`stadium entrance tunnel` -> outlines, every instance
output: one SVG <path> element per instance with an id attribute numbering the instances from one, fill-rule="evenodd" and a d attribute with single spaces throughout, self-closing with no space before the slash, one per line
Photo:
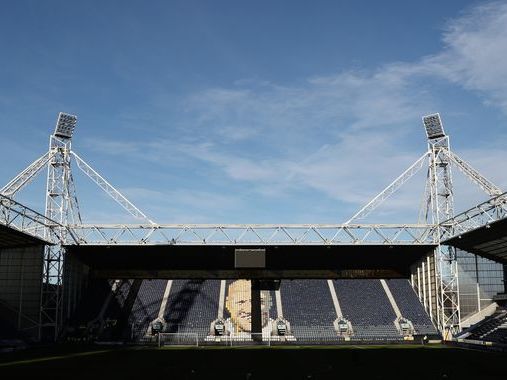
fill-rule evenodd
<path id="1" fill-rule="evenodd" d="M 100 278 L 159 279 L 190 279 L 194 278 L 209 279 L 305 279 L 374 278 L 382 279 L 410 277 L 410 266 L 434 251 L 435 245 L 354 245 L 320 246 L 267 246 L 261 247 L 243 246 L 195 246 L 155 245 L 151 246 L 91 245 L 76 246 L 67 246 L 67 253 L 89 267 L 94 276 Z M 238 251 L 250 251 L 265 252 L 260 260 L 256 258 L 251 266 L 238 264 Z"/>
<path id="2" fill-rule="evenodd" d="M 445 241 L 443 244 L 450 245 L 463 250 L 486 258 L 501 263 L 507 264 L 507 219 L 501 219 L 503 220 L 496 221 Z"/>

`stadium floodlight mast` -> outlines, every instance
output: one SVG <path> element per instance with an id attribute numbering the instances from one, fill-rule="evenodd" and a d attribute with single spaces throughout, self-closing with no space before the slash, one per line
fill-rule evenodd
<path id="1" fill-rule="evenodd" d="M 439 113 L 435 113 L 423 116 L 422 120 L 427 135 L 428 151 L 421 157 L 399 177 L 346 222 L 346 225 L 358 219 L 363 218 L 376 208 L 396 191 L 422 168 L 426 161 L 429 166 L 426 184 L 425 205 L 426 210 L 425 215 L 427 224 L 436 225 L 453 217 L 454 213 L 453 204 L 453 192 L 450 162 L 458 163 L 450 153 L 449 138 L 445 133 Z M 435 261 L 436 283 L 438 288 L 436 294 L 437 324 L 445 339 L 447 339 L 460 330 L 460 319 L 456 252 L 454 248 L 441 245 L 441 232 L 438 228 L 436 238 L 438 245 L 434 257 Z M 466 174 L 472 172 L 463 166 L 461 170 Z M 479 180 L 474 181 L 480 184 Z"/>
<path id="2" fill-rule="evenodd" d="M 86 163 L 71 149 L 72 139 L 77 123 L 77 116 L 68 113 L 59 112 L 53 134 L 50 135 L 49 150 L 26 168 L 0 189 L 0 194 L 7 199 L 13 199 L 18 192 L 27 185 L 40 173 L 47 167 L 45 216 L 50 222 L 44 232 L 45 241 L 53 241 L 56 235 L 59 240 L 60 244 L 46 246 L 43 259 L 43 279 L 41 289 L 41 298 L 39 328 L 39 338 L 44 330 L 45 337 L 52 331 L 55 339 L 61 327 L 63 295 L 63 264 L 64 250 L 63 245 L 67 240 L 69 233 L 70 241 L 76 240 L 69 226 L 82 225 L 81 217 L 71 167 L 71 160 L 75 159 L 78 167 L 103 190 L 133 216 L 148 222 L 152 226 L 156 224 L 151 220 Z"/>
<path id="3" fill-rule="evenodd" d="M 51 140 L 49 152 L 47 152 L 36 160 L 15 177 L 0 190 L 0 194 L 13 198 L 17 193 L 29 183 L 53 160 L 57 150 L 50 147 L 54 145 Z M 57 121 L 53 135 L 54 136 L 62 141 L 69 139 L 70 140 L 73 134 L 77 121 L 77 116 L 60 112 Z"/>
<path id="4" fill-rule="evenodd" d="M 490 197 L 497 197 L 503 193 L 501 189 L 483 176 L 468 163 L 451 151 L 448 137 L 445 132 L 439 112 L 421 117 L 427 138 L 428 151 L 394 181 L 348 220 L 346 225 L 364 218 L 394 193 L 423 167 L 425 162 L 429 163 L 426 183 L 425 200 L 421 213 L 424 217 L 424 223 L 428 225 L 438 225 L 443 224 L 437 233 L 438 247 L 433 257 L 435 261 L 436 287 L 436 292 L 428 291 L 436 297 L 434 305 L 436 313 L 432 313 L 433 303 L 424 301 L 425 305 L 429 305 L 430 315 L 436 315 L 436 324 L 447 339 L 460 330 L 460 314 L 459 293 L 456 250 L 452 247 L 440 245 L 444 236 L 453 236 L 456 226 L 448 223 L 454 217 L 454 194 L 452 182 L 451 164 L 455 166 L 472 182 L 477 185 Z"/>
<path id="5" fill-rule="evenodd" d="M 72 157 L 78 160 L 78 167 L 130 213 L 153 224 L 147 217 L 104 179 L 73 152 L 71 147 L 73 134 L 77 124 L 77 116 L 60 112 L 56 124 L 54 132 L 50 137 L 46 198 L 46 209 L 45 214 L 48 219 L 53 220 L 63 226 L 60 234 L 62 243 L 66 241 L 66 229 L 71 225 L 78 225 L 82 224 L 71 167 L 71 161 Z M 63 313 L 63 261 L 65 249 L 61 244 L 60 245 L 46 246 L 43 265 L 43 282 L 41 290 L 40 328 L 52 330 L 55 340 L 60 330 Z"/>
<path id="6" fill-rule="evenodd" d="M 48 163 L 46 194 L 45 216 L 49 219 L 57 222 L 62 226 L 68 226 L 69 224 L 82 223 L 71 170 L 71 146 L 72 138 L 77 122 L 77 116 L 60 112 L 56 124 L 54 132 L 50 137 L 49 148 L 50 159 Z M 46 245 L 44 252 L 43 265 L 43 276 L 41 290 L 39 332 L 39 338 L 52 336 L 55 341 L 58 335 L 63 315 L 63 263 L 65 248 L 59 244 L 54 245 Z M 60 232 L 62 241 L 66 241 L 66 232 L 63 227 Z"/>
<path id="7" fill-rule="evenodd" d="M 426 210 L 431 211 L 426 214 L 432 223 L 437 224 L 454 217 L 454 193 L 452 179 L 449 137 L 445 134 L 440 115 L 436 113 L 422 117 L 422 121 L 428 138 L 429 168 L 427 181 L 430 186 L 426 186 L 427 193 L 426 197 L 427 201 Z M 437 324 L 446 341 L 461 330 L 457 257 L 455 247 L 441 245 L 441 230 L 439 229 L 438 243 L 434 257 L 435 261 L 436 283 L 438 288 L 436 296 Z"/>

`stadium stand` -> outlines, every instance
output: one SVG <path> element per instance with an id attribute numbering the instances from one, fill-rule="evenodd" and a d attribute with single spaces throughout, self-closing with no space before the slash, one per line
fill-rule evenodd
<path id="1" fill-rule="evenodd" d="M 372 341 L 383 340 L 401 340 L 402 338 L 394 323 L 396 316 L 393 310 L 385 292 L 379 280 L 334 280 L 337 295 L 339 299 L 344 317 L 349 320 L 352 324 L 354 332 L 353 339 Z"/>
<path id="2" fill-rule="evenodd" d="M 210 338 L 213 330 L 212 322 L 217 321 L 217 316 L 227 321 L 231 316 L 226 306 L 219 305 L 221 280 L 197 280 L 139 280 L 109 281 L 97 280 L 89 284 L 88 291 L 75 311 L 74 326 L 86 326 L 88 338 L 83 340 L 97 339 L 105 341 L 137 341 L 142 342 L 155 341 L 157 331 L 171 335 L 176 333 L 197 336 L 200 342 L 218 341 Z M 292 341 L 311 344 L 341 342 L 346 340 L 372 342 L 386 341 L 402 341 L 403 337 L 395 323 L 397 317 L 391 301 L 395 299 L 397 307 L 403 316 L 412 322 L 416 335 L 434 335 L 438 334 L 408 280 L 387 280 L 392 297 L 390 301 L 380 280 L 332 280 L 344 319 L 351 322 L 351 335 L 340 334 L 336 323 L 338 317 L 328 280 L 282 280 L 280 290 L 282 319 L 287 322 Z M 274 322 L 279 316 L 274 291 L 262 291 L 270 295 L 269 319 Z M 500 338 L 505 328 L 499 322 L 493 336 Z M 226 290 L 233 281 L 226 280 Z M 165 292 L 166 302 L 162 302 Z M 271 340 L 283 340 L 275 337 Z M 165 310 L 160 309 L 165 305 Z"/>
<path id="3" fill-rule="evenodd" d="M 284 314 L 284 317 L 290 322 L 293 334 L 298 342 L 305 342 L 336 341 L 340 339 L 335 330 L 333 324 L 337 317 L 326 280 L 293 280 L 291 281 L 282 281 L 280 289 Z"/>
<path id="4" fill-rule="evenodd" d="M 220 280 L 174 280 L 171 289 L 164 317 L 166 324 L 164 332 L 173 333 L 196 333 L 200 339 L 204 339 L 208 335 L 211 323 L 217 316 L 220 284 Z"/>
<path id="5" fill-rule="evenodd" d="M 392 279 L 387 281 L 390 290 L 396 300 L 398 306 L 403 316 L 411 321 L 415 329 L 415 334 L 420 335 L 433 335 L 438 334 L 436 329 L 417 296 L 407 279 Z"/>
<path id="6" fill-rule="evenodd" d="M 494 314 L 486 318 L 482 321 L 474 325 L 461 334 L 461 337 L 470 340 L 477 340 L 496 343 L 507 344 L 507 308 L 500 306 Z"/>
<path id="7" fill-rule="evenodd" d="M 167 280 L 143 280 L 134 303 L 128 319 L 131 331 L 131 337 L 134 339 L 138 339 L 144 337 L 150 324 L 158 315 Z"/>
<path id="8" fill-rule="evenodd" d="M 115 295 L 116 300 L 118 304 L 121 308 L 123 308 L 129 294 L 131 287 L 134 282 L 133 280 L 125 280 L 127 281 L 122 281 L 117 284 L 117 289 Z M 110 281 L 110 284 L 113 289 L 114 286 L 114 281 Z"/>

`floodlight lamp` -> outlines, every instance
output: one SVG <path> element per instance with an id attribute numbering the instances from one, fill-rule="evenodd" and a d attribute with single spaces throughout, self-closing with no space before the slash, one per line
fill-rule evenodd
<path id="1" fill-rule="evenodd" d="M 77 116 L 68 114 L 60 112 L 58 118 L 54 134 L 55 136 L 69 139 L 71 138 L 77 122 Z"/>
<path id="2" fill-rule="evenodd" d="M 427 136 L 430 140 L 446 136 L 445 134 L 439 113 L 434 114 L 428 115 L 423 117 L 423 123 L 425 127 Z"/>

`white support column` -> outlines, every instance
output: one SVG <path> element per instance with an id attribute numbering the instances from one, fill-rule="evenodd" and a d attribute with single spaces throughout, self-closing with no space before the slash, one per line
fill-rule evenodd
<path id="1" fill-rule="evenodd" d="M 160 320 L 164 320 L 164 317 L 167 305 L 170 292 L 173 282 L 173 280 L 168 280 L 166 286 L 158 314 L 158 319 Z"/>
<path id="2" fill-rule="evenodd" d="M 418 265 L 417 270 L 417 287 L 419 300 L 422 301 L 421 285 L 420 272 L 420 268 Z"/>
<path id="3" fill-rule="evenodd" d="M 439 279 L 438 270 L 437 266 L 439 265 L 438 250 L 439 249 L 435 249 L 434 252 L 433 256 L 435 275 L 435 287 L 436 293 L 435 291 L 436 309 L 436 320 L 437 324 L 436 325 L 440 327 L 442 323 L 442 313 L 440 312 L 439 303 L 440 302 L 439 298 L 441 295 L 441 291 L 439 283 Z"/>
<path id="4" fill-rule="evenodd" d="M 480 290 L 480 286 L 478 282 L 476 283 L 477 299 L 477 309 L 479 313 L 481 310 L 481 305 Z"/>
<path id="5" fill-rule="evenodd" d="M 431 286 L 432 288 L 431 273 L 431 263 L 430 256 L 427 256 L 426 260 L 427 262 L 427 278 L 428 294 L 428 298 L 429 302 L 428 303 L 429 307 L 428 309 L 430 317 L 433 321 L 433 304 L 432 291 Z"/>
<path id="6" fill-rule="evenodd" d="M 275 298 L 277 313 L 277 317 L 281 319 L 283 319 L 283 309 L 282 305 L 281 294 L 280 289 L 276 290 L 275 291 Z"/>
<path id="7" fill-rule="evenodd" d="M 220 285 L 219 299 L 217 317 L 219 320 L 224 319 L 224 310 L 225 300 L 226 284 L 226 280 L 221 280 Z"/>
<path id="8" fill-rule="evenodd" d="M 474 255 L 475 267 L 475 278 L 476 282 L 477 300 L 477 309 L 479 313 L 481 311 L 480 292 L 479 276 L 478 261 L 478 256 L 476 255 Z"/>
<path id="9" fill-rule="evenodd" d="M 428 311 L 428 306 L 426 290 L 426 276 L 425 263 L 426 262 L 422 261 L 422 265 L 421 270 L 422 278 L 423 300 L 423 304 L 425 308 L 426 311 Z"/>
<path id="10" fill-rule="evenodd" d="M 400 310 L 388 286 L 388 285 L 384 279 L 381 279 L 380 281 L 384 290 L 395 313 L 397 318 L 402 318 L 402 315 Z"/>
<path id="11" fill-rule="evenodd" d="M 343 318 L 342 310 L 341 309 L 334 285 L 333 281 L 332 280 L 328 280 L 328 285 L 335 310 L 338 318 L 341 319 Z"/>

